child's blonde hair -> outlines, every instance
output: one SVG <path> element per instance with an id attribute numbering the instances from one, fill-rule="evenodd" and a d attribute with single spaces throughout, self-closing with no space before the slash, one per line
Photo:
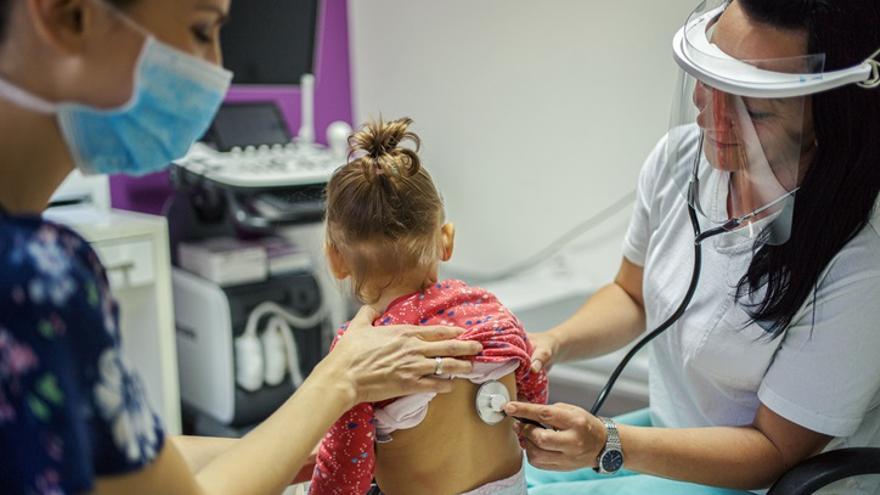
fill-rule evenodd
<path id="1" fill-rule="evenodd" d="M 370 121 L 349 138 L 349 162 L 334 173 L 327 187 L 326 235 L 328 245 L 339 253 L 348 266 L 356 295 L 362 302 L 371 303 L 379 299 L 383 290 L 400 281 L 405 275 L 418 274 L 421 269 L 427 274 L 435 265 L 441 250 L 440 228 L 445 219 L 442 200 L 429 174 L 422 166 L 417 152 L 420 145 L 420 138 L 408 129 L 412 122 L 408 117 L 392 121 Z M 405 140 L 415 144 L 415 150 L 400 146 Z"/>

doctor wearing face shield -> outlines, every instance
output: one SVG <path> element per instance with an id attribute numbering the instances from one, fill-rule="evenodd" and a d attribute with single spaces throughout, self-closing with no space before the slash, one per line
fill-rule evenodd
<path id="1" fill-rule="evenodd" d="M 682 70 L 669 130 L 642 167 L 634 213 L 624 244 L 624 258 L 616 280 L 595 293 L 575 315 L 550 331 L 531 335 L 536 346 L 532 368 L 609 353 L 637 340 L 646 329 L 650 331 L 650 409 L 610 420 L 570 405 L 507 404 L 507 414 L 539 421 L 551 429 L 522 424 L 516 426 L 527 438 L 530 494 L 736 494 L 768 488 L 783 472 L 820 451 L 848 447 L 880 447 L 880 224 L 875 207 L 880 189 L 880 30 L 880 10 L 874 0 L 706 1 L 699 5 L 673 40 L 674 58 Z M 825 493 L 880 493 L 877 477 L 849 479 Z"/>
<path id="2" fill-rule="evenodd" d="M 439 362 L 450 373 L 469 373 L 471 363 L 450 357 L 479 353 L 480 344 L 450 340 L 461 332 L 450 328 L 370 327 L 375 314 L 362 309 L 330 357 L 321 362 L 297 392 L 275 414 L 241 440 L 164 436 L 162 426 L 146 401 L 138 378 L 121 357 L 117 312 L 102 265 L 84 240 L 71 231 L 39 217 L 54 190 L 74 167 L 91 174 L 143 174 L 159 170 L 184 153 L 209 125 L 229 86 L 232 75 L 220 67 L 218 33 L 229 9 L 229 0 L 0 0 L 0 493 L 70 494 L 277 494 L 295 476 L 328 427 L 352 405 L 425 391 L 448 392 L 452 383 L 431 378 Z"/>

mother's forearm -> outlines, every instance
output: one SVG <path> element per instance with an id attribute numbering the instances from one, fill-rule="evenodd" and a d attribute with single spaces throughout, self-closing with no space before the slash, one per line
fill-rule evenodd
<path id="1" fill-rule="evenodd" d="M 207 494 L 280 493 L 305 464 L 311 451 L 334 421 L 355 403 L 355 392 L 344 378 L 345 372 L 326 360 L 319 364 L 296 393 L 279 410 L 230 448 L 203 466 L 197 473 L 197 478 Z"/>
<path id="2" fill-rule="evenodd" d="M 196 473 L 218 456 L 224 453 L 236 445 L 239 440 L 235 438 L 209 437 L 200 436 L 179 435 L 171 438 L 192 472 Z"/>
<path id="3" fill-rule="evenodd" d="M 733 427 L 712 427 L 681 429 L 642 427 L 619 425 L 621 439 L 627 468 L 638 472 L 702 484 L 749 490 L 767 488 L 788 469 L 783 456 L 774 445 L 762 432 L 751 426 Z"/>

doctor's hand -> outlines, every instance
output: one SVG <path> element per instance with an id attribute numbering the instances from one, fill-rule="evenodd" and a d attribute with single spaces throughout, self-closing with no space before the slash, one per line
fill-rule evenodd
<path id="1" fill-rule="evenodd" d="M 518 422 L 514 423 L 515 432 L 526 440 L 525 446 L 530 464 L 538 468 L 555 471 L 567 471 L 596 466 L 598 457 L 604 447 L 606 439 L 606 430 L 602 421 L 581 408 L 567 404 L 542 405 L 518 402 L 510 402 L 505 407 L 506 415 L 535 420 L 554 429 L 545 429 Z"/>
<path id="2" fill-rule="evenodd" d="M 380 315 L 368 306 L 363 306 L 325 360 L 334 366 L 336 373 L 350 384 L 355 403 L 372 402 L 423 392 L 446 393 L 452 391 L 452 382 L 447 379 L 439 379 L 434 374 L 469 374 L 474 366 L 471 361 L 454 358 L 475 355 L 483 349 L 478 342 L 453 340 L 465 331 L 457 327 L 437 326 L 372 326 L 372 322 Z M 441 358 L 438 370 L 437 357 Z"/>
<path id="3" fill-rule="evenodd" d="M 559 344 L 555 334 L 549 331 L 538 333 L 527 333 L 529 340 L 533 345 L 534 349 L 531 359 L 531 368 L 533 372 L 538 372 L 542 370 L 549 372 L 554 358 L 558 352 Z"/>

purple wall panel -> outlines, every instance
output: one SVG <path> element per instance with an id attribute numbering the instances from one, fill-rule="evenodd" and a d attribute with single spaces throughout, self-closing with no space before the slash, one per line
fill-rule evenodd
<path id="1" fill-rule="evenodd" d="M 332 121 L 341 120 L 352 124 L 351 82 L 346 0 L 323 0 L 319 11 L 318 35 L 314 65 L 315 73 L 315 135 L 317 141 L 325 143 L 325 129 Z M 166 171 L 139 178 L 120 176 L 111 177 L 111 201 L 114 208 L 160 214 L 165 201 L 172 192 Z M 294 135 L 300 127 L 300 91 L 298 87 L 280 86 L 234 86 L 227 97 L 228 102 L 274 101 L 278 104 Z"/>

